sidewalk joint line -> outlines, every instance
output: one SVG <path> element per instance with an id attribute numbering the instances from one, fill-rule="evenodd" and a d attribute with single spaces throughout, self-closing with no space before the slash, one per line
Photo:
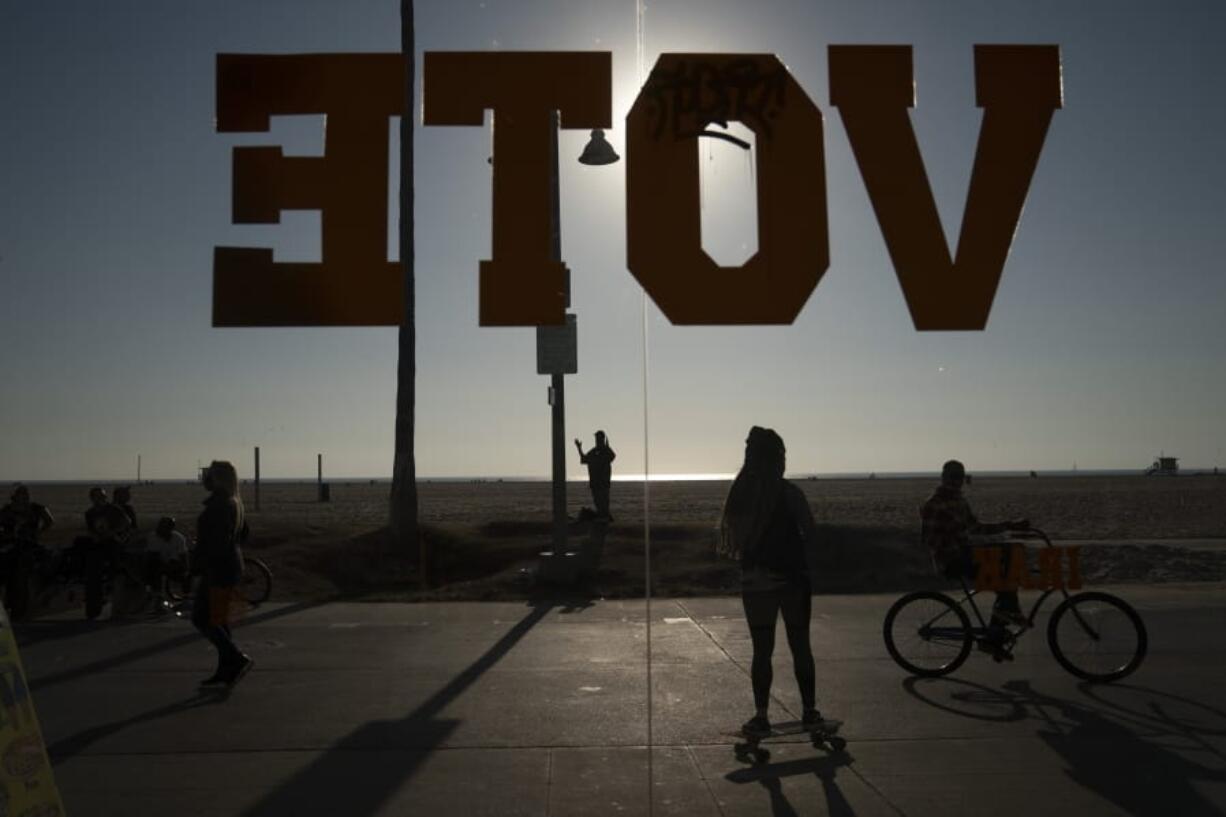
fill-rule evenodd
<path id="1" fill-rule="evenodd" d="M 550 817 L 551 809 L 552 783 L 553 747 L 547 751 L 547 771 L 546 790 L 545 813 L 545 817 Z"/>
<path id="2" fill-rule="evenodd" d="M 708 792 L 717 811 L 721 817 L 724 817 L 724 812 L 717 797 L 712 788 L 709 780 L 704 773 L 691 744 L 686 744 L 684 747 L 686 753 L 689 757 L 699 778 Z"/>
<path id="3" fill-rule="evenodd" d="M 868 789 L 874 793 L 888 806 L 897 814 L 901 817 L 906 817 L 906 813 L 888 797 L 884 793 L 853 765 L 849 764 L 846 768 L 864 784 Z"/>
<path id="4" fill-rule="evenodd" d="M 681 599 L 675 599 L 674 602 L 694 624 L 715 646 L 728 660 L 748 678 L 753 679 L 749 670 L 735 659 L 715 638 L 712 633 L 693 616 Z M 793 719 L 799 719 L 772 690 L 771 700 Z"/>

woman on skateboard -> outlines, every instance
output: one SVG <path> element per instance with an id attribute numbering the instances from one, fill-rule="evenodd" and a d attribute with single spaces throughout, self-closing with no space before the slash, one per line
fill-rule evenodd
<path id="1" fill-rule="evenodd" d="M 771 660 L 778 616 L 782 614 L 803 706 L 802 723 L 816 727 L 823 722 L 815 704 L 815 668 L 809 641 L 812 587 L 810 580 L 816 561 L 816 527 L 803 491 L 784 478 L 785 446 L 779 435 L 773 430 L 754 426 L 747 437 L 744 464 L 731 486 L 723 511 L 720 527 L 720 551 L 741 564 L 743 606 L 753 645 L 751 676 L 756 714 L 741 727 L 745 735 L 769 735 L 771 728 L 768 712 L 773 674 Z"/>

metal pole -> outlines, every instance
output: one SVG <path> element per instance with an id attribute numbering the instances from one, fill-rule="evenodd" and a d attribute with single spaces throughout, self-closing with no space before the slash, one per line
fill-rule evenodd
<path id="1" fill-rule="evenodd" d="M 260 450 L 257 445 L 254 449 L 254 510 L 259 512 L 260 506 Z"/>
<path id="2" fill-rule="evenodd" d="M 559 556 L 564 553 L 567 545 L 567 515 L 565 425 L 564 393 L 564 375 L 555 373 L 550 376 L 553 391 L 552 412 L 552 461 L 553 483 L 553 534 L 554 552 Z"/>
<path id="3" fill-rule="evenodd" d="M 140 484 L 141 482 L 141 456 L 142 455 L 138 454 L 137 473 L 137 483 Z"/>
<path id="4" fill-rule="evenodd" d="M 322 455 L 320 452 L 317 456 L 317 484 L 322 491 Z"/>
<path id="5" fill-rule="evenodd" d="M 555 372 L 551 375 L 552 397 L 551 405 L 552 451 L 553 541 L 555 557 L 560 557 L 565 553 L 567 544 L 567 515 L 564 375 Z M 556 261 L 561 261 L 560 230 L 560 209 L 558 140 L 559 118 L 555 110 L 551 115 L 551 206 L 552 258 Z M 565 304 L 569 307 L 569 281 L 567 281 Z"/>
<path id="6" fill-rule="evenodd" d="M 652 596 L 649 465 L 649 439 L 648 314 L 646 290 L 641 293 L 641 321 L 643 352 L 643 379 L 642 383 L 643 401 L 643 445 L 644 467 L 643 500 L 644 531 L 646 701 L 647 764 L 646 775 L 648 817 L 654 817 L 654 755 L 653 692 L 654 688 L 652 666 Z M 645 0 L 636 0 L 636 88 L 643 88 L 646 73 Z M 627 149 L 627 163 L 630 154 Z"/>

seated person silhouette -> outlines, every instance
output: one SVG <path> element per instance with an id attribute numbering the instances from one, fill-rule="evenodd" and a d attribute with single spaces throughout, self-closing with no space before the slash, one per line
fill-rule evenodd
<path id="1" fill-rule="evenodd" d="M 928 547 L 937 571 L 948 578 L 973 579 L 977 572 L 969 536 L 1029 529 L 1028 520 L 1016 520 L 997 523 L 981 523 L 976 517 L 962 491 L 964 483 L 969 481 L 963 464 L 955 459 L 943 464 L 940 484 L 921 509 L 923 543 Z M 1020 624 L 1025 622 L 1016 591 L 998 591 L 990 624 L 1003 637 L 1003 624 Z M 1013 545 L 1005 544 L 1002 548 L 1003 576 L 1008 577 Z"/>
<path id="2" fill-rule="evenodd" d="M 176 528 L 176 520 L 172 517 L 162 517 L 157 524 L 153 535 L 148 540 L 145 553 L 146 565 L 146 581 L 156 598 L 155 605 L 164 606 L 166 600 L 161 597 L 164 584 L 168 581 L 177 582 L 186 592 L 190 587 L 189 547 L 186 538 Z"/>

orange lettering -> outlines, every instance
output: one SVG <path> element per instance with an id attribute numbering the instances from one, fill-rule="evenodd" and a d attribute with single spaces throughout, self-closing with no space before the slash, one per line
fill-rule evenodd
<path id="1" fill-rule="evenodd" d="M 1004 589 L 1005 582 L 1002 573 L 1001 547 L 973 547 L 972 553 L 976 566 L 975 589 L 981 591 L 986 590 L 999 591 Z"/>
<path id="2" fill-rule="evenodd" d="M 1080 589 L 1083 585 L 1080 569 L 1079 558 L 1079 552 L 1080 548 L 1076 546 L 1064 548 L 1068 562 L 1068 587 L 1075 590 Z"/>
<path id="3" fill-rule="evenodd" d="M 673 324 L 792 324 L 829 265 L 822 114 L 774 55 L 663 54 L 627 117 L 627 258 L 630 271 Z M 701 248 L 697 137 L 711 124 L 737 120 L 755 132 L 759 249 L 742 267 L 718 266 Z"/>
<path id="4" fill-rule="evenodd" d="M 1062 586 L 1062 549 L 1046 547 L 1039 551 L 1040 578 L 1039 583 L 1040 588 L 1045 590 L 1054 589 Z"/>
<path id="5" fill-rule="evenodd" d="M 484 110 L 493 108 L 493 259 L 480 262 L 479 321 L 482 326 L 556 325 L 564 323 L 567 272 L 564 264 L 553 256 L 552 184 L 556 168 L 551 146 L 552 115 L 559 111 L 562 128 L 609 128 L 611 120 L 611 54 L 604 52 L 427 52 L 424 57 L 424 125 L 483 125 Z"/>
<path id="6" fill-rule="evenodd" d="M 829 46 L 830 101 L 838 107 L 915 326 L 919 330 L 984 330 L 1003 268 L 1053 112 L 1062 105 L 1061 66 L 1058 46 L 1014 45 L 975 45 L 977 105 L 985 109 L 956 255 L 951 259 L 907 109 L 915 105 L 910 46 L 836 46 Z"/>
<path id="7" fill-rule="evenodd" d="M 404 62 L 400 54 L 217 55 L 217 129 L 223 132 L 267 132 L 271 115 L 323 113 L 328 119 L 323 157 L 283 157 L 280 147 L 237 147 L 233 153 L 233 218 L 236 223 L 279 223 L 282 209 L 317 209 L 321 211 L 321 264 L 274 263 L 270 249 L 215 247 L 213 325 L 232 326 L 400 325 L 402 282 L 399 264 L 387 261 L 388 119 L 402 113 L 405 99 Z"/>

